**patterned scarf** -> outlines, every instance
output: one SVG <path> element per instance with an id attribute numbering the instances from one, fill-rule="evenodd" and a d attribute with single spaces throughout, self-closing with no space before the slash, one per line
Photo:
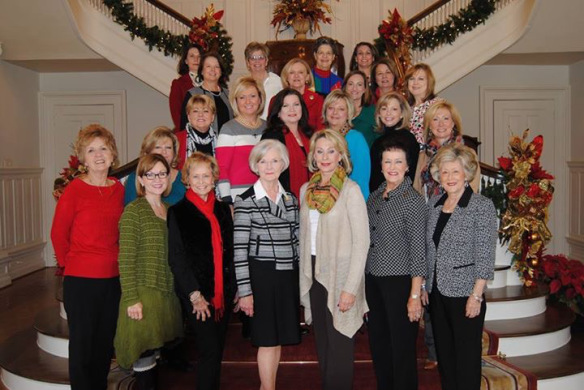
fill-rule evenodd
<path id="1" fill-rule="evenodd" d="M 432 139 L 429 144 L 423 144 L 424 153 L 428 156 L 428 162 L 426 166 L 422 168 L 421 173 L 421 178 L 422 184 L 425 186 L 427 198 L 430 199 L 432 196 L 442 194 L 443 192 L 439 184 L 431 177 L 430 167 L 436 154 L 441 147 L 454 143 L 464 144 L 463 139 L 461 135 L 457 136 L 452 135 L 444 144 L 439 144 L 436 139 Z"/>
<path id="2" fill-rule="evenodd" d="M 310 209 L 315 209 L 322 214 L 329 212 L 334 206 L 339 196 L 341 190 L 347 177 L 346 171 L 343 167 L 339 166 L 333 174 L 330 180 L 330 184 L 325 186 L 319 186 L 319 183 L 322 177 L 320 171 L 315 173 L 310 180 L 306 192 L 306 197 L 307 203 Z"/>
<path id="3" fill-rule="evenodd" d="M 193 153 L 198 150 L 196 145 L 207 145 L 212 142 L 212 150 L 214 151 L 215 149 L 217 137 L 212 127 L 209 128 L 208 135 L 204 138 L 200 136 L 190 123 L 186 123 L 187 139 L 187 156 L 189 156 Z"/>
<path id="4" fill-rule="evenodd" d="M 197 207 L 198 210 L 209 220 L 211 227 L 211 237 L 213 252 L 214 274 L 214 295 L 210 302 L 215 309 L 215 321 L 219 321 L 222 317 L 224 312 L 223 274 L 223 246 L 220 225 L 214 212 L 215 196 L 213 191 L 209 191 L 206 202 L 190 188 L 186 193 L 186 198 Z"/>

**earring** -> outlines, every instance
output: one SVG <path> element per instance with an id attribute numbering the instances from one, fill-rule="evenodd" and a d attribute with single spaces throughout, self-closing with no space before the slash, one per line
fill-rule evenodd
<path id="1" fill-rule="evenodd" d="M 469 184 L 468 180 L 465 180 L 465 187 L 466 189 L 469 185 Z"/>

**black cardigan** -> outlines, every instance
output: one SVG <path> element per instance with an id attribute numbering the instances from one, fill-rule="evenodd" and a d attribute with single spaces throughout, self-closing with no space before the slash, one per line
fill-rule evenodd
<path id="1" fill-rule="evenodd" d="M 371 193 L 378 189 L 385 179 L 381 171 L 381 161 L 382 153 L 385 148 L 385 144 L 389 141 L 398 141 L 404 145 L 408 151 L 408 164 L 409 170 L 407 175 L 414 183 L 416 169 L 420 150 L 419 145 L 414 135 L 409 131 L 407 127 L 403 129 L 396 129 L 402 122 L 393 127 L 385 127 L 383 135 L 375 140 L 371 147 L 370 155 L 371 159 L 371 173 L 369 187 Z"/>
<path id="2" fill-rule="evenodd" d="M 167 217 L 169 242 L 168 255 L 168 260 L 175 279 L 176 289 L 180 299 L 186 304 L 190 305 L 189 295 L 198 289 L 208 302 L 214 295 L 214 267 L 210 223 L 197 207 L 185 198 L 169 208 Z M 223 269 L 224 297 L 226 306 L 234 299 L 236 288 L 236 283 L 233 262 L 233 221 L 229 205 L 217 200 L 215 204 L 214 211 L 220 225 L 223 244 Z"/>

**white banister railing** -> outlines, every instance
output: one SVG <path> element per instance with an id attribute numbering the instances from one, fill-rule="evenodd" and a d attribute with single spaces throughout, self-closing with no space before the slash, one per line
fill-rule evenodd
<path id="1" fill-rule="evenodd" d="M 411 27 L 416 28 L 425 29 L 441 25 L 447 21 L 450 16 L 455 15 L 462 9 L 468 7 L 472 0 L 451 0 L 412 25 Z M 414 50 L 412 53 L 412 59 L 413 63 L 425 62 L 425 59 L 445 45 L 440 45 L 432 49 L 422 50 Z M 495 5 L 495 13 L 502 9 L 509 4 L 517 0 L 499 0 Z"/>

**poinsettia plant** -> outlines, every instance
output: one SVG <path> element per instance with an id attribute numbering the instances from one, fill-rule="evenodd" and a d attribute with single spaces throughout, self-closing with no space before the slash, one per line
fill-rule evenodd
<path id="1" fill-rule="evenodd" d="M 292 25 L 295 19 L 306 19 L 309 23 L 309 30 L 312 35 L 316 30 L 322 35 L 319 23 L 331 24 L 332 18 L 327 15 L 332 13 L 332 7 L 323 0 L 281 0 L 274 8 L 271 25 L 276 28 L 276 38 L 279 33 L 289 29 Z"/>
<path id="2" fill-rule="evenodd" d="M 68 162 L 68 166 L 64 167 L 59 173 L 59 177 L 55 179 L 54 184 L 54 188 L 52 193 L 55 200 L 58 201 L 68 184 L 74 179 L 85 172 L 85 168 L 83 164 L 82 165 L 76 155 L 70 155 Z"/>
<path id="3" fill-rule="evenodd" d="M 572 309 L 576 313 L 580 315 L 584 315 L 584 264 L 579 261 L 568 259 L 565 255 L 546 255 L 542 257 L 537 270 L 537 279 L 549 285 L 551 296 L 564 303 Z"/>

